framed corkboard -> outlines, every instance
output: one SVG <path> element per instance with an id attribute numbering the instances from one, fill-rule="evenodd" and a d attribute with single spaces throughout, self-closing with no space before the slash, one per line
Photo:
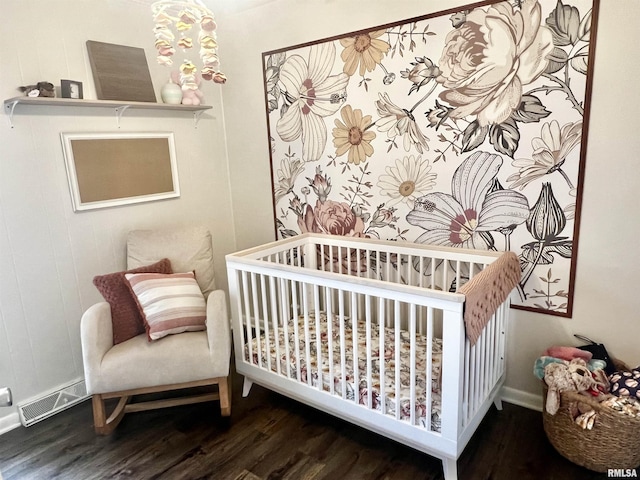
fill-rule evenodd
<path id="1" fill-rule="evenodd" d="M 173 133 L 61 133 L 63 149 L 74 211 L 79 211 L 180 197 Z"/>

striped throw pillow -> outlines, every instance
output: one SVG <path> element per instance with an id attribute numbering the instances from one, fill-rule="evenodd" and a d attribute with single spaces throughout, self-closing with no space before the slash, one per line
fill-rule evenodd
<path id="1" fill-rule="evenodd" d="M 150 341 L 159 339 L 165 336 L 190 331 L 204 330 L 206 326 L 206 307 L 205 300 L 192 271 L 187 273 L 163 274 L 148 273 L 132 274 L 125 274 L 126 279 L 136 300 L 145 324 L 148 337 Z"/>

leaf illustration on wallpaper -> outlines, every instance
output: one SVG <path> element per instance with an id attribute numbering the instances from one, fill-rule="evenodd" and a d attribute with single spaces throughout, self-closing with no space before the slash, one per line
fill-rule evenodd
<path id="1" fill-rule="evenodd" d="M 266 105 L 269 130 L 276 230 L 283 237 L 310 231 L 470 248 L 513 251 L 519 254 L 523 277 L 514 307 L 571 317 L 579 213 L 585 157 L 585 141 L 598 0 L 512 0 L 486 2 L 351 33 L 263 54 Z M 413 268 L 428 276 L 421 265 Z"/>

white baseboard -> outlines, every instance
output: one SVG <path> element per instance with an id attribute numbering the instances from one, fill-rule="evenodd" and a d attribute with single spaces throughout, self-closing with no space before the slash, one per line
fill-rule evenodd
<path id="1" fill-rule="evenodd" d="M 503 387 L 501 393 L 501 397 L 503 401 L 537 411 L 542 412 L 543 404 L 543 399 L 541 394 L 535 394 L 507 387 Z"/>
<path id="2" fill-rule="evenodd" d="M 0 418 L 0 435 L 8 432 L 20 426 L 21 426 L 20 418 L 18 412 L 14 412 Z"/>

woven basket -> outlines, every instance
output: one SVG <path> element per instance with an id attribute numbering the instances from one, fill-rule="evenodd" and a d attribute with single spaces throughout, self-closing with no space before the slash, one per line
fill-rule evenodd
<path id="1" fill-rule="evenodd" d="M 550 415 L 543 406 L 543 423 L 546 434 L 553 447 L 563 456 L 572 462 L 593 471 L 604 473 L 609 469 L 628 469 L 640 466 L 640 418 L 624 415 L 608 407 L 603 406 L 594 399 L 575 392 L 562 392 L 561 397 L 560 407 L 556 415 Z M 578 402 L 589 405 L 598 414 L 592 430 L 584 429 L 575 422 L 570 413 L 570 405 Z M 548 389 L 543 380 L 544 406 L 546 402 Z M 619 368 L 625 364 L 616 361 L 616 366 Z"/>

